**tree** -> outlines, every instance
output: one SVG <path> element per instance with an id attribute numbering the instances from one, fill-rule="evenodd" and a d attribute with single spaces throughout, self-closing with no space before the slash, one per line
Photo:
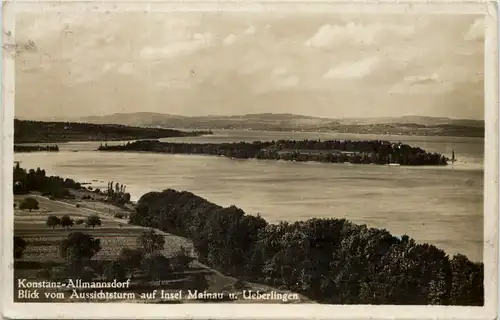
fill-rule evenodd
<path id="1" fill-rule="evenodd" d="M 134 271 L 138 269 L 140 269 L 142 260 L 144 255 L 142 251 L 137 249 L 123 248 L 120 253 L 118 260 L 128 271 L 131 276 L 133 276 Z"/>
<path id="2" fill-rule="evenodd" d="M 96 215 L 92 215 L 88 217 L 87 222 L 87 226 L 92 226 L 90 227 L 95 228 L 95 226 L 101 226 L 102 223 L 100 218 Z"/>
<path id="3" fill-rule="evenodd" d="M 101 250 L 100 239 L 95 239 L 90 235 L 80 232 L 73 232 L 68 235 L 68 237 L 61 242 L 60 249 L 60 254 L 62 258 L 66 258 L 69 261 L 87 261 L 91 259 L 95 254 Z"/>
<path id="4" fill-rule="evenodd" d="M 66 228 L 71 227 L 74 225 L 74 221 L 68 216 L 70 215 L 65 215 L 61 218 L 60 223 L 61 226 Z"/>
<path id="5" fill-rule="evenodd" d="M 16 258 L 17 259 L 22 257 L 24 253 L 24 251 L 27 245 L 26 241 L 20 237 L 16 236 L 13 237 L 14 251 L 14 258 Z"/>
<path id="6" fill-rule="evenodd" d="M 125 268 L 117 261 L 112 261 L 104 265 L 104 276 L 107 281 L 112 281 L 115 279 L 118 281 L 122 281 L 126 279 Z"/>
<path id="7" fill-rule="evenodd" d="M 39 209 L 39 204 L 37 200 L 35 198 L 31 197 L 26 197 L 28 198 L 23 199 L 19 206 L 19 209 L 24 210 L 28 210 L 30 211 Z"/>
<path id="8" fill-rule="evenodd" d="M 57 216 L 51 215 L 47 218 L 46 225 L 53 228 L 53 230 L 56 226 L 61 225 L 61 221 Z"/>
<path id="9" fill-rule="evenodd" d="M 123 198 L 127 204 L 128 202 L 129 204 L 131 197 L 130 193 L 125 193 L 123 194 Z"/>
<path id="10" fill-rule="evenodd" d="M 455 254 L 450 262 L 452 271 L 453 280 L 450 294 L 451 298 L 451 305 L 474 306 L 484 306 L 484 287 L 483 283 L 484 275 L 484 265 L 470 261 L 468 258 L 460 254 Z"/>
<path id="11" fill-rule="evenodd" d="M 149 231 L 145 231 L 141 234 L 137 240 L 139 245 L 143 248 L 145 253 L 150 254 L 164 249 L 165 241 L 164 236 L 156 233 L 154 229 L 150 229 Z"/>

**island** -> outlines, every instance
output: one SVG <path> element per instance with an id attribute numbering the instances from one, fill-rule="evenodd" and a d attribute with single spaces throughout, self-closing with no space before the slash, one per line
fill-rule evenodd
<path id="1" fill-rule="evenodd" d="M 59 147 L 56 145 L 48 145 L 44 146 L 40 145 L 14 145 L 14 152 L 55 152 L 59 151 Z"/>
<path id="2" fill-rule="evenodd" d="M 212 134 L 212 131 L 207 130 L 199 131 L 183 131 L 171 129 L 134 127 L 115 124 L 96 124 L 72 122 L 55 122 L 31 121 L 14 119 L 14 143 L 46 143 L 76 141 L 113 141 L 143 139 L 154 139 L 174 137 L 184 137 L 206 135 Z"/>
<path id="3" fill-rule="evenodd" d="M 148 152 L 178 154 L 200 154 L 220 156 L 237 159 L 281 160 L 302 162 L 306 161 L 332 163 L 372 164 L 387 165 L 406 165 L 410 166 L 427 165 L 445 166 L 449 159 L 441 154 L 427 152 L 423 149 L 405 144 L 379 140 L 354 141 L 348 140 L 283 140 L 263 142 L 262 141 L 212 144 L 188 143 L 169 143 L 156 140 L 142 140 L 120 145 L 101 145 L 97 151 L 119 151 Z"/>

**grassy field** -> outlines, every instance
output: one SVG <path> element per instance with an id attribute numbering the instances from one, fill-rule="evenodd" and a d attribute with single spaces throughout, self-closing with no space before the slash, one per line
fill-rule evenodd
<path id="1" fill-rule="evenodd" d="M 16 259 L 14 274 L 16 279 L 40 280 L 39 272 L 48 265 L 56 266 L 61 265 L 65 262 L 59 255 L 59 246 L 62 240 L 66 238 L 70 232 L 79 231 L 86 233 L 101 240 L 101 249 L 93 259 L 107 261 L 117 259 L 121 250 L 125 248 L 138 248 L 137 237 L 148 228 L 126 224 L 129 210 L 119 208 L 97 200 L 79 200 L 82 194 L 76 194 L 77 199 L 60 201 L 46 198 L 36 194 L 31 194 L 39 203 L 39 209 L 31 212 L 17 209 L 24 196 L 15 195 L 14 224 L 14 235 L 22 238 L 28 243 L 22 259 Z M 189 269 L 179 273 L 169 273 L 168 279 L 160 284 L 141 281 L 140 276 L 132 279 L 132 288 L 128 291 L 139 293 L 155 290 L 176 291 L 186 288 L 182 285 L 190 275 L 197 273 L 203 273 L 209 284 L 208 292 L 228 292 L 237 293 L 240 297 L 242 291 L 241 287 L 235 288 L 238 279 L 226 276 L 215 270 L 211 269 L 195 260 L 191 265 Z M 88 216 L 97 214 L 100 218 L 103 225 L 94 228 L 77 225 L 66 229 L 61 227 L 51 228 L 46 225 L 47 217 L 53 215 L 60 217 L 68 214 L 75 222 L 79 219 L 85 220 Z M 186 249 L 188 254 L 195 258 L 195 251 L 191 242 L 187 239 L 155 230 L 165 237 L 165 248 L 161 253 L 167 257 L 171 257 L 180 251 L 182 247 Z M 288 291 L 275 289 L 264 285 L 246 283 L 246 290 L 265 292 L 273 291 L 282 293 Z M 249 300 L 239 299 L 234 302 L 270 302 L 275 303 L 278 301 L 266 300 Z M 296 303 L 313 302 L 303 296 L 299 296 L 299 300 L 290 301 L 287 303 Z M 124 219 L 114 218 L 115 213 L 120 213 L 124 215 Z M 146 301 L 150 303 L 160 303 L 160 299 Z M 181 302 L 197 302 L 197 300 L 185 299 Z M 130 302 L 146 302 L 138 299 Z M 55 299 L 45 299 L 47 303 Z M 53 289 L 43 289 L 48 291 Z"/>

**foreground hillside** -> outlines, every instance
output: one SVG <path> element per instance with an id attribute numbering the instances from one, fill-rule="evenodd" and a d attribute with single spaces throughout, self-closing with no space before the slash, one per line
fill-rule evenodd
<path id="1" fill-rule="evenodd" d="M 14 189 L 17 199 L 14 235 L 17 277 L 35 279 L 91 278 L 125 278 L 125 268 L 131 274 L 136 290 L 155 288 L 169 290 L 191 288 L 244 292 L 245 288 L 277 292 L 291 292 L 299 294 L 301 303 L 310 299 L 322 303 L 337 304 L 458 305 L 480 306 L 484 304 L 484 265 L 459 254 L 452 257 L 433 245 L 417 243 L 408 236 L 395 237 L 387 231 L 355 224 L 344 219 L 312 219 L 290 223 L 271 224 L 259 216 L 248 215 L 242 210 L 234 206 L 224 208 L 189 192 L 180 192 L 172 189 L 144 194 L 135 206 L 131 204 L 123 186 L 110 184 L 107 190 L 93 190 L 91 196 L 79 183 L 58 177 L 47 177 L 42 169 L 27 172 L 17 165 L 14 169 Z M 49 200 L 40 197 L 28 201 L 25 193 L 38 191 L 49 196 Z M 188 255 L 200 262 L 181 263 Z M 116 213 L 114 208 L 118 205 L 123 209 Z"/>
<path id="2" fill-rule="evenodd" d="M 172 137 L 194 136 L 212 133 L 208 131 L 203 132 L 197 131 L 188 132 L 170 129 L 148 128 L 132 127 L 123 125 L 111 124 L 95 124 L 71 122 L 53 122 L 31 121 L 20 120 L 14 119 L 14 143 L 45 143 L 75 141 L 102 141 L 123 140 L 146 139 L 154 139 Z"/>

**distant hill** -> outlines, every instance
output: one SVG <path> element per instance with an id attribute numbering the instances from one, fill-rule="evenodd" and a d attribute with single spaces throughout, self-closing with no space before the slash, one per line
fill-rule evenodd
<path id="1" fill-rule="evenodd" d="M 95 124 L 72 122 L 48 122 L 20 120 L 14 119 L 14 143 L 45 143 L 75 141 L 101 141 L 124 140 L 147 139 L 154 139 L 170 137 L 176 137 L 191 136 L 203 134 L 209 134 L 212 132 L 186 132 L 172 129 L 150 128 L 136 127 L 114 124 Z"/>
<path id="2" fill-rule="evenodd" d="M 278 114 L 268 113 L 222 116 L 199 116 L 191 117 L 158 113 L 139 112 L 135 113 L 119 113 L 108 115 L 79 118 L 78 121 L 99 124 L 118 124 L 142 127 L 183 128 L 201 129 L 205 130 L 216 129 L 237 129 L 283 131 L 327 131 L 347 133 L 394 134 L 427 135 L 461 136 L 480 137 L 484 136 L 484 121 L 479 120 L 459 119 L 440 117 L 415 116 L 368 118 L 355 118 L 333 119 L 307 116 L 284 113 Z"/>
<path id="3" fill-rule="evenodd" d="M 345 119 L 343 119 L 343 123 L 347 124 L 348 122 L 352 123 L 365 124 L 380 124 L 384 123 L 389 124 L 399 123 L 406 124 L 415 124 L 428 126 L 445 125 L 461 125 L 478 127 L 484 127 L 484 121 L 480 120 L 464 119 L 457 119 L 444 117 L 440 117 L 418 116 L 414 115 L 414 116 L 389 117 L 371 118 Z"/>

